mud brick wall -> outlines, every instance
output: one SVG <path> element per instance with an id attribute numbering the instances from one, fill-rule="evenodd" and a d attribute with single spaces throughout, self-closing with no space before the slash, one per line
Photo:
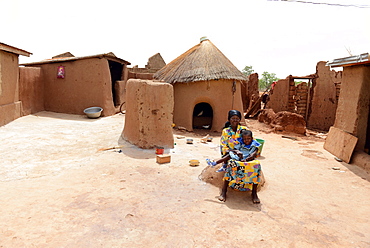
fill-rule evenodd
<path id="1" fill-rule="evenodd" d="M 42 72 L 40 67 L 19 67 L 19 96 L 22 103 L 22 108 L 21 112 L 23 116 L 39 112 L 44 110 L 44 85 L 42 79 Z"/>
<path id="2" fill-rule="evenodd" d="M 294 80 L 292 78 L 288 77 L 289 88 L 288 103 L 288 111 L 293 112 L 295 112 L 295 99 L 296 89 Z"/>
<path id="3" fill-rule="evenodd" d="M 4 51 L 0 50 L 0 126 L 4 125 L 20 117 L 21 115 L 21 103 L 19 100 L 19 81 L 18 59 L 18 55 Z"/>
<path id="4" fill-rule="evenodd" d="M 123 139 L 141 148 L 145 148 L 145 149 L 157 147 L 173 148 L 174 144 L 174 140 L 172 131 L 174 100 L 173 86 L 170 84 L 159 82 L 154 82 L 150 80 L 129 79 L 126 88 L 127 92 L 126 97 L 126 113 L 124 129 L 121 135 Z"/>
<path id="5" fill-rule="evenodd" d="M 359 138 L 356 147 L 357 150 L 363 150 L 365 145 L 367 136 L 366 135 L 368 128 L 368 118 L 370 114 L 370 109 L 369 105 L 370 101 L 370 67 L 365 65 L 360 65 L 356 66 L 343 67 L 343 79 L 341 87 L 342 87 L 339 99 L 334 126 Z"/>
<path id="6" fill-rule="evenodd" d="M 258 75 L 257 73 L 253 73 L 248 76 L 248 80 L 247 81 L 242 83 L 241 86 L 241 90 L 243 105 L 243 110 L 246 112 L 251 106 L 254 102 L 251 101 L 254 100 L 259 97 L 258 81 L 259 83 Z"/>
<path id="7" fill-rule="evenodd" d="M 306 82 L 302 82 L 304 83 L 299 84 L 295 87 L 296 89 L 296 93 L 294 97 L 295 101 L 295 111 L 296 113 L 302 115 L 304 118 L 306 114 L 307 104 L 307 100 L 308 86 Z"/>
<path id="8" fill-rule="evenodd" d="M 294 79 L 293 84 L 292 88 L 290 84 L 291 78 L 289 75 L 286 79 L 282 79 L 278 80 L 273 90 L 270 91 L 270 99 L 268 103 L 267 104 L 266 108 L 271 108 L 276 113 L 282 111 L 286 111 L 290 109 L 294 109 L 294 101 L 293 96 L 295 93 Z"/>
<path id="9" fill-rule="evenodd" d="M 342 78 L 342 72 L 337 72 L 331 69 L 327 66 L 325 61 L 317 62 L 316 71 L 316 78 L 313 80 L 311 97 L 312 95 L 310 111 L 307 123 L 307 127 L 310 128 L 317 129 L 325 131 L 329 130 L 330 126 L 334 125 L 337 106 L 338 106 L 338 100 L 340 91 L 340 87 Z"/>

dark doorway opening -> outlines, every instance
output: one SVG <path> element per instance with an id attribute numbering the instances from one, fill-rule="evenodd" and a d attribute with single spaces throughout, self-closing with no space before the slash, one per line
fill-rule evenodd
<path id="1" fill-rule="evenodd" d="M 111 77 L 112 89 L 112 93 L 113 101 L 115 106 L 120 106 L 119 97 L 116 95 L 120 93 L 118 91 L 117 93 L 116 87 L 115 89 L 116 81 L 120 81 L 122 77 L 123 65 L 117 62 L 108 60 Z"/>
<path id="2" fill-rule="evenodd" d="M 202 102 L 195 105 L 193 113 L 193 129 L 211 129 L 212 125 L 213 115 L 213 110 L 211 106 L 207 103 L 206 102 Z"/>

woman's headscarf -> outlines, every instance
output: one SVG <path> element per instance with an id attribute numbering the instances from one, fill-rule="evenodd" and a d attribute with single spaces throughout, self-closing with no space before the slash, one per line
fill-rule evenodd
<path id="1" fill-rule="evenodd" d="M 230 110 L 228 113 L 228 118 L 229 122 L 231 118 L 233 116 L 238 116 L 240 120 L 241 118 L 241 112 L 237 110 Z"/>
<path id="2" fill-rule="evenodd" d="M 232 116 L 238 116 L 240 120 L 241 118 L 241 112 L 237 110 L 230 110 L 228 113 L 228 120 L 225 124 L 224 128 L 230 127 L 231 123 L 230 125 L 230 120 Z"/>

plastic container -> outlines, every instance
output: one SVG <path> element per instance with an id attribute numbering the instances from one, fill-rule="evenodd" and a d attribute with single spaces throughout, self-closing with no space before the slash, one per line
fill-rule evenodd
<path id="1" fill-rule="evenodd" d="M 261 139 L 255 139 L 257 142 L 261 144 L 259 148 L 260 152 L 260 156 L 261 155 L 264 143 L 265 143 L 265 140 Z"/>
<path id="2" fill-rule="evenodd" d="M 199 166 L 200 162 L 199 160 L 194 159 L 189 161 L 189 165 L 193 167 Z"/>
<path id="3" fill-rule="evenodd" d="M 164 153 L 164 148 L 162 147 L 157 147 L 156 150 L 156 154 L 161 155 Z"/>

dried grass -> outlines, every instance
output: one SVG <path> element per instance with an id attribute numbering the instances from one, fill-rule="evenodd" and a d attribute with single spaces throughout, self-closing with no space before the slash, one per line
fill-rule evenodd
<path id="1" fill-rule="evenodd" d="M 232 63 L 210 40 L 204 40 L 187 51 L 175 59 L 153 75 L 155 79 L 164 81 L 171 84 L 180 82 L 184 83 L 202 81 L 206 81 L 224 79 L 246 81 L 247 79 Z"/>

